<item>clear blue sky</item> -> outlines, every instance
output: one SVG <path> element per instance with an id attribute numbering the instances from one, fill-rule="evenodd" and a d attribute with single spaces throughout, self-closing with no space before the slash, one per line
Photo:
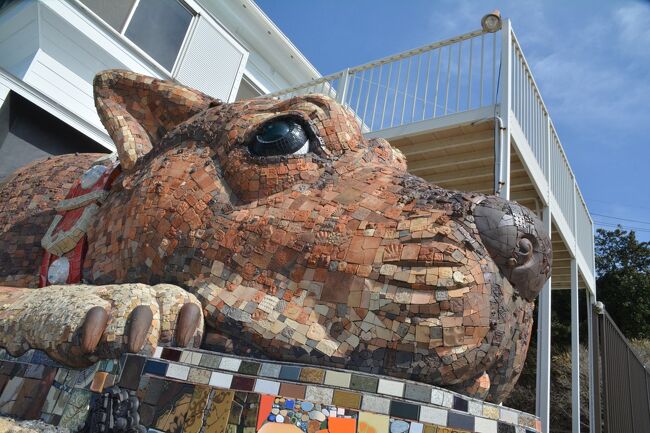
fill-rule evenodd
<path id="1" fill-rule="evenodd" d="M 597 222 L 635 228 L 640 239 L 650 241 L 650 2 L 610 0 L 606 1 L 526 0 L 499 1 L 427 0 L 394 1 L 378 0 L 327 0 L 309 1 L 287 0 L 256 0 L 259 5 L 323 75 L 479 28 L 481 16 L 494 9 L 499 9 L 504 17 L 510 18 L 558 132 L 593 217 Z M 604 217 L 599 215 L 628 219 L 632 221 Z"/>

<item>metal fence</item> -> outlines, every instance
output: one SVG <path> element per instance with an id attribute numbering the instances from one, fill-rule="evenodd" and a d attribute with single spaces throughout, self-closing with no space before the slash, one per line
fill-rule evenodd
<path id="1" fill-rule="evenodd" d="M 351 108 L 356 113 L 364 131 L 369 132 L 398 126 L 488 106 L 493 106 L 497 101 L 498 66 L 500 57 L 500 45 L 497 41 L 499 33 L 487 33 L 475 31 L 352 68 L 306 83 L 267 95 L 283 99 L 310 93 L 320 93 L 328 95 Z"/>
<path id="2" fill-rule="evenodd" d="M 608 314 L 604 310 L 601 314 L 594 314 L 595 327 L 598 331 L 597 336 L 591 343 L 599 347 L 600 362 L 595 364 L 596 384 L 600 383 L 602 387 L 600 393 L 596 392 L 596 401 L 595 408 L 597 413 L 596 420 L 602 419 L 603 433 L 650 433 L 650 372 L 631 348 L 629 343 Z M 601 424 L 596 421 L 597 425 L 591 431 L 601 433 Z M 597 415 L 602 410 L 602 417 Z"/>

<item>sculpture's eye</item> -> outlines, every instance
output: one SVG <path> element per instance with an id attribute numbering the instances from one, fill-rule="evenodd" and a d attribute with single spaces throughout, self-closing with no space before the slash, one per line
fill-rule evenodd
<path id="1" fill-rule="evenodd" d="M 271 120 L 260 127 L 250 141 L 248 146 L 251 154 L 258 156 L 299 155 L 303 155 L 309 152 L 310 148 L 310 140 L 305 130 L 299 122 L 290 118 L 281 118 Z"/>
<path id="2" fill-rule="evenodd" d="M 522 256 L 523 257 L 529 257 L 533 250 L 533 246 L 530 240 L 526 238 L 523 238 L 518 241 L 518 255 Z"/>
<path id="3" fill-rule="evenodd" d="M 531 258 L 534 248 L 532 243 L 529 239 L 525 238 L 521 238 L 517 244 L 517 249 L 513 253 L 513 257 L 508 260 L 508 264 L 512 267 L 524 265 Z"/>

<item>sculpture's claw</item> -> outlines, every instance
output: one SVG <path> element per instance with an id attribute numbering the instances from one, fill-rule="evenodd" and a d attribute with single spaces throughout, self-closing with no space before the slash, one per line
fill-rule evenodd
<path id="1" fill-rule="evenodd" d="M 153 321 L 153 313 L 150 307 L 145 305 L 141 305 L 136 307 L 131 314 L 131 321 L 128 332 L 128 351 L 132 353 L 138 353 L 143 349 Z"/>
<path id="2" fill-rule="evenodd" d="M 200 344 L 203 331 L 202 308 L 196 297 L 177 286 L 163 284 L 154 286 L 138 284 L 100 286 L 80 285 L 50 286 L 36 290 L 0 287 L 0 346 L 6 348 L 12 355 L 19 355 L 32 348 L 46 351 L 51 357 L 68 366 L 83 367 L 104 358 L 114 359 L 126 352 L 152 354 L 157 346 L 176 345 L 195 347 Z"/>
<path id="3" fill-rule="evenodd" d="M 180 347 L 186 347 L 191 343 L 197 328 L 200 324 L 202 319 L 202 311 L 195 303 L 185 303 L 181 309 L 178 316 L 175 333 L 175 337 L 176 345 Z"/>
<path id="4" fill-rule="evenodd" d="M 95 351 L 106 328 L 110 316 L 104 307 L 96 306 L 87 311 L 81 330 L 81 349 L 83 354 L 89 354 Z"/>

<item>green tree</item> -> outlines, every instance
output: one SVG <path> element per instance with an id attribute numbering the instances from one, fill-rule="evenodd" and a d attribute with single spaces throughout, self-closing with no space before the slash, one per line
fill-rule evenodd
<path id="1" fill-rule="evenodd" d="M 597 285 L 597 291 L 598 299 L 604 303 L 607 311 L 624 334 L 629 338 L 650 338 L 650 242 L 638 242 L 634 231 L 627 232 L 620 227 L 614 230 L 598 229 L 595 237 Z"/>

